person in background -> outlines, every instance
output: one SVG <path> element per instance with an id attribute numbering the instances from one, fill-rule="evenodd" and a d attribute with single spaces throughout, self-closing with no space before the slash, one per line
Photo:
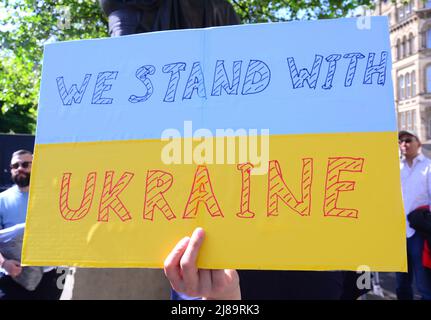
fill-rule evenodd
<path id="1" fill-rule="evenodd" d="M 233 25 L 241 23 L 239 19 L 230 3 L 224 0 L 100 0 L 100 6 L 108 18 L 109 26 L 109 34 L 112 36 L 119 36 L 156 31 L 180 29 L 200 28 L 218 26 Z"/>
<path id="2" fill-rule="evenodd" d="M 11 170 L 11 177 L 14 185 L 0 194 L 0 229 L 6 229 L 25 222 L 29 195 L 29 187 L 33 156 L 31 152 L 26 150 L 19 150 L 13 153 L 10 166 Z M 57 278 L 62 274 L 57 274 L 56 268 L 48 267 L 43 267 L 43 275 L 35 290 L 28 290 L 12 279 L 18 277 L 23 270 L 19 261 L 8 259 L 0 252 L 0 300 L 59 300 L 63 289 L 57 287 Z"/>
<path id="3" fill-rule="evenodd" d="M 412 131 L 399 131 L 399 146 L 402 157 L 400 163 L 402 192 L 406 217 L 406 221 L 409 213 L 421 208 L 429 208 L 431 201 L 431 160 L 425 157 L 420 151 L 421 143 L 417 134 Z M 407 220 L 406 228 L 407 244 L 408 273 L 396 273 L 397 287 L 396 291 L 398 300 L 413 300 L 412 280 L 415 279 L 416 286 L 423 300 L 431 300 L 431 274 L 424 266 L 422 262 L 422 257 L 425 240 L 421 234 L 413 229 Z"/>

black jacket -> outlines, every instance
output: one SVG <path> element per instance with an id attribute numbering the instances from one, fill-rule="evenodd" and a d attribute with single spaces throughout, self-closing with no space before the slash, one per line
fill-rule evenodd
<path id="1" fill-rule="evenodd" d="M 130 19 L 132 12 L 138 13 L 138 23 L 136 29 L 133 33 L 137 33 L 167 30 L 197 28 L 240 24 L 240 21 L 231 4 L 224 0 L 99 0 L 103 10 L 108 17 L 115 11 L 128 11 L 128 14 L 119 14 L 120 18 Z"/>
<path id="2" fill-rule="evenodd" d="M 411 227 L 421 234 L 424 238 L 428 240 L 429 244 L 431 244 L 431 213 L 428 209 L 422 208 L 424 209 L 417 209 L 409 213 L 407 217 Z"/>

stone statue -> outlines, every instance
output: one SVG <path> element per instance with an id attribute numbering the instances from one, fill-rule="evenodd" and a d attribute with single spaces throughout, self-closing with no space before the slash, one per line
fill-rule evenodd
<path id="1" fill-rule="evenodd" d="M 230 3 L 225 0 L 99 0 L 102 8 L 109 20 L 109 32 L 111 36 L 116 36 L 165 30 L 196 28 L 240 24 L 239 19 Z"/>

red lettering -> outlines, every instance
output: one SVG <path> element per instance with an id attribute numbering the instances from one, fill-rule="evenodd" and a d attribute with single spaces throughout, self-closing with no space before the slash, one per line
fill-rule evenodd
<path id="1" fill-rule="evenodd" d="M 188 199 L 184 213 L 182 218 L 195 218 L 197 214 L 198 210 L 199 203 L 202 202 L 205 204 L 206 209 L 210 214 L 213 217 L 219 216 L 223 217 L 223 215 L 215 196 L 210 180 L 209 174 L 206 166 L 200 165 L 197 169 L 195 174 L 193 183 L 190 195 Z"/>
<path id="2" fill-rule="evenodd" d="M 302 162 L 301 197 L 298 201 L 287 186 L 283 178 L 280 166 L 277 160 L 273 160 L 269 162 L 268 186 L 267 203 L 267 216 L 278 216 L 278 200 L 279 198 L 289 207 L 302 216 L 310 215 L 311 205 L 311 189 L 313 177 L 313 158 L 304 158 Z"/>
<path id="3" fill-rule="evenodd" d="M 163 214 L 169 220 L 176 218 L 165 198 L 163 194 L 170 188 L 173 182 L 173 177 L 170 173 L 159 170 L 149 170 L 147 173 L 146 184 L 146 188 L 144 204 L 144 209 L 143 218 L 149 220 L 153 220 L 155 208 L 157 207 Z"/>
<path id="4" fill-rule="evenodd" d="M 79 208 L 75 209 L 70 209 L 69 204 L 70 182 L 72 173 L 64 173 L 62 179 L 60 191 L 59 206 L 62 217 L 66 220 L 72 221 L 79 220 L 86 216 L 90 209 L 92 204 L 93 197 L 94 197 L 96 177 L 97 176 L 96 172 L 92 172 L 87 175 L 86 182 L 82 199 Z"/>
<path id="5" fill-rule="evenodd" d="M 330 216 L 354 218 L 358 217 L 358 209 L 351 209 L 337 208 L 337 203 L 339 192 L 352 191 L 355 189 L 355 181 L 340 181 L 340 173 L 344 171 L 353 172 L 362 172 L 364 162 L 363 158 L 337 157 L 333 158 L 329 158 L 328 161 L 325 189 L 324 206 L 324 216 Z"/>
<path id="6" fill-rule="evenodd" d="M 113 181 L 114 171 L 107 171 L 105 174 L 105 178 L 99 208 L 98 221 L 108 222 L 109 218 L 109 214 L 111 210 L 115 212 L 122 221 L 126 221 L 132 219 L 129 212 L 119 198 L 120 193 L 125 189 L 135 174 L 127 172 L 126 171 L 112 188 Z"/>
<path id="7" fill-rule="evenodd" d="M 237 167 L 238 170 L 241 170 L 242 174 L 241 200 L 240 207 L 240 212 L 236 215 L 241 218 L 254 218 L 255 213 L 250 210 L 250 174 L 251 170 L 254 166 L 250 163 L 243 164 L 238 164 Z"/>

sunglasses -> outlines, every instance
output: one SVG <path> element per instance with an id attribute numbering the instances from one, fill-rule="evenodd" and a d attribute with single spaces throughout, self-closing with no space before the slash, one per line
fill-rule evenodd
<path id="1" fill-rule="evenodd" d="M 26 169 L 30 166 L 32 162 L 30 161 L 26 161 L 22 162 L 17 162 L 10 165 L 10 168 L 13 169 L 17 169 L 21 166 L 22 168 Z"/>
<path id="2" fill-rule="evenodd" d="M 399 142 L 400 144 L 404 142 L 405 143 L 410 143 L 414 140 L 411 138 L 406 138 L 404 139 L 400 139 Z"/>

